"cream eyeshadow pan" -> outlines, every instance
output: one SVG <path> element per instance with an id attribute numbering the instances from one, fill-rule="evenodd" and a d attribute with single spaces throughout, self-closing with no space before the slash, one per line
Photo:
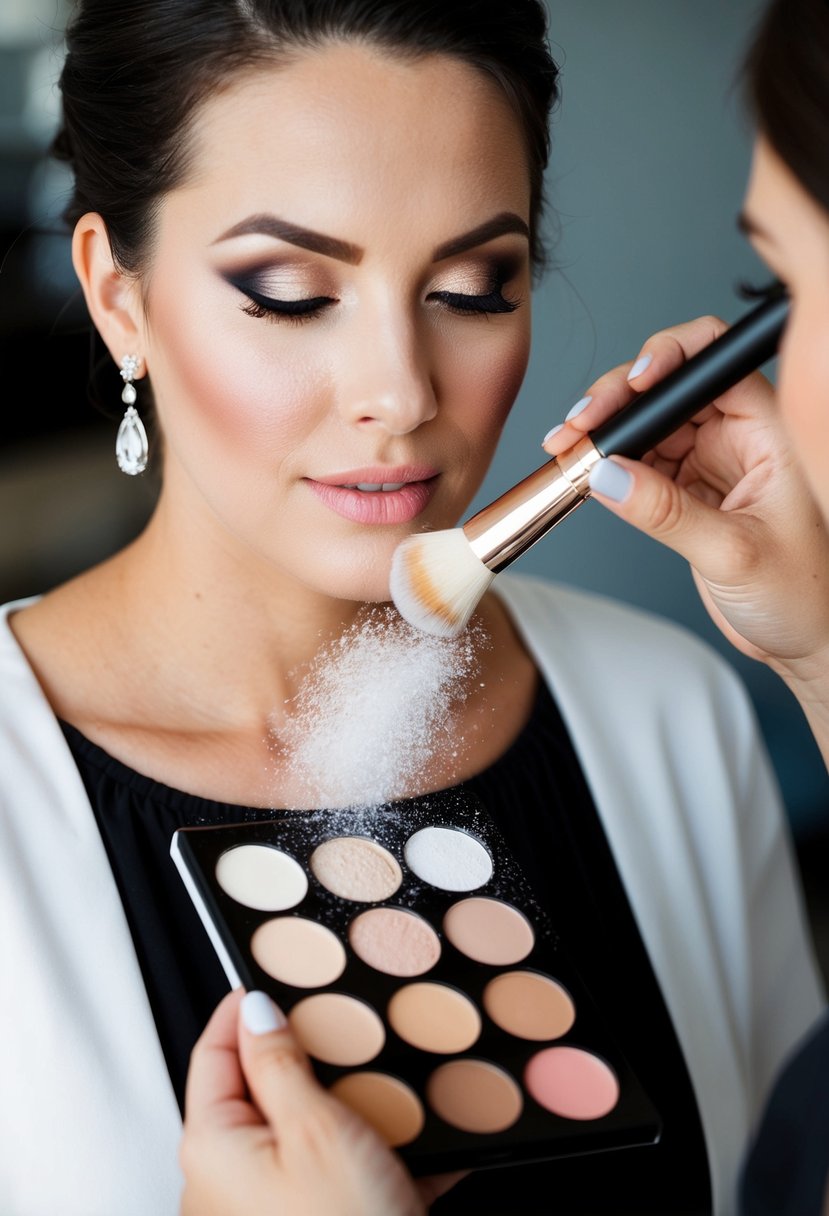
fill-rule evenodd
<path id="1" fill-rule="evenodd" d="M 371 808 L 279 812 L 254 822 L 180 829 L 172 839 L 171 854 L 232 986 L 264 989 L 285 1010 L 322 1083 L 375 1126 L 417 1175 L 592 1152 L 657 1141 L 661 1130 L 660 1117 L 615 1040 L 612 1009 L 599 1009 L 481 800 L 456 790 Z"/>

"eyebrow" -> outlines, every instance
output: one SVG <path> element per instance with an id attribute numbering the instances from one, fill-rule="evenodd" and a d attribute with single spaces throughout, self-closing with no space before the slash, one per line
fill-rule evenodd
<path id="1" fill-rule="evenodd" d="M 265 235 L 353 265 L 359 264 L 365 252 L 362 248 L 344 240 L 313 231 L 268 214 L 255 214 L 234 225 L 215 240 L 213 245 L 244 235 Z M 530 239 L 529 227 L 521 217 L 511 212 L 503 212 L 473 229 L 436 247 L 433 252 L 433 262 L 441 261 L 469 250 L 507 233 L 518 233 Z"/>
<path id="2" fill-rule="evenodd" d="M 222 234 L 213 244 L 241 236 L 253 234 L 269 236 L 308 250 L 354 265 L 360 262 L 364 251 L 359 247 L 343 240 L 316 232 L 280 219 L 268 214 L 255 214 L 241 221 Z"/>
<path id="3" fill-rule="evenodd" d="M 773 239 L 766 229 L 759 224 L 745 211 L 741 211 L 737 216 L 736 223 L 739 231 L 748 237 L 756 236 L 773 243 Z"/>
<path id="4" fill-rule="evenodd" d="M 433 253 L 433 262 L 441 261 L 476 247 L 504 234 L 517 233 L 530 239 L 530 231 L 526 222 L 517 214 L 510 212 L 503 212 L 473 229 L 436 247 Z"/>

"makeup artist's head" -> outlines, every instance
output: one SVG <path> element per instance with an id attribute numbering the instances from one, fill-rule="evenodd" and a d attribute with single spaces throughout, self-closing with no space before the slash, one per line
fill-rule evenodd
<path id="1" fill-rule="evenodd" d="M 76 187 L 65 216 L 75 227 L 73 254 L 92 319 L 116 363 L 131 352 L 143 356 L 164 441 L 164 475 L 159 510 L 201 544 L 214 544 L 300 585 L 352 600 L 387 598 L 388 567 L 395 547 L 412 529 L 454 527 L 479 487 L 527 366 L 532 281 L 543 261 L 540 227 L 550 108 L 555 101 L 557 69 L 547 49 L 545 7 L 534 0 L 190 0 L 85 0 L 70 24 L 62 79 L 64 123 L 54 148 L 73 167 Z M 359 491 L 341 486 L 402 483 L 402 491 Z M 148 398 L 145 380 L 138 383 L 140 410 Z"/>
<path id="2" fill-rule="evenodd" d="M 781 415 L 825 518 L 829 521 L 829 0 L 774 0 L 764 14 L 748 55 L 745 76 L 750 104 L 759 128 L 741 220 L 757 250 L 791 294 L 792 308 L 780 352 L 777 381 Z"/>

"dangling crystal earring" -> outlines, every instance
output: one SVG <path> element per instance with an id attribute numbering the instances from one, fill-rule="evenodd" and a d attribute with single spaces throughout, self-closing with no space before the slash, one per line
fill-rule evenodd
<path id="1" fill-rule="evenodd" d="M 138 475 L 146 469 L 148 458 L 148 443 L 146 431 L 134 404 L 137 398 L 137 393 L 133 381 L 141 363 L 140 355 L 127 355 L 122 358 L 120 374 L 125 383 L 120 397 L 127 407 L 119 427 L 116 442 L 116 456 L 118 465 L 122 472 L 129 475 Z"/>

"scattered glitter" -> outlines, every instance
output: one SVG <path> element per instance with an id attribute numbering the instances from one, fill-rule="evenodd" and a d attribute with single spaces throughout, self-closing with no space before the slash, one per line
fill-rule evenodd
<path id="1" fill-rule="evenodd" d="M 479 670 L 479 655 L 488 635 L 475 623 L 454 639 L 439 638 L 412 627 L 390 606 L 370 606 L 344 635 L 324 645 L 310 664 L 294 697 L 287 704 L 287 716 L 273 732 L 273 749 L 302 791 L 296 806 L 372 806 L 410 795 L 435 758 L 458 757 L 457 714 Z"/>

